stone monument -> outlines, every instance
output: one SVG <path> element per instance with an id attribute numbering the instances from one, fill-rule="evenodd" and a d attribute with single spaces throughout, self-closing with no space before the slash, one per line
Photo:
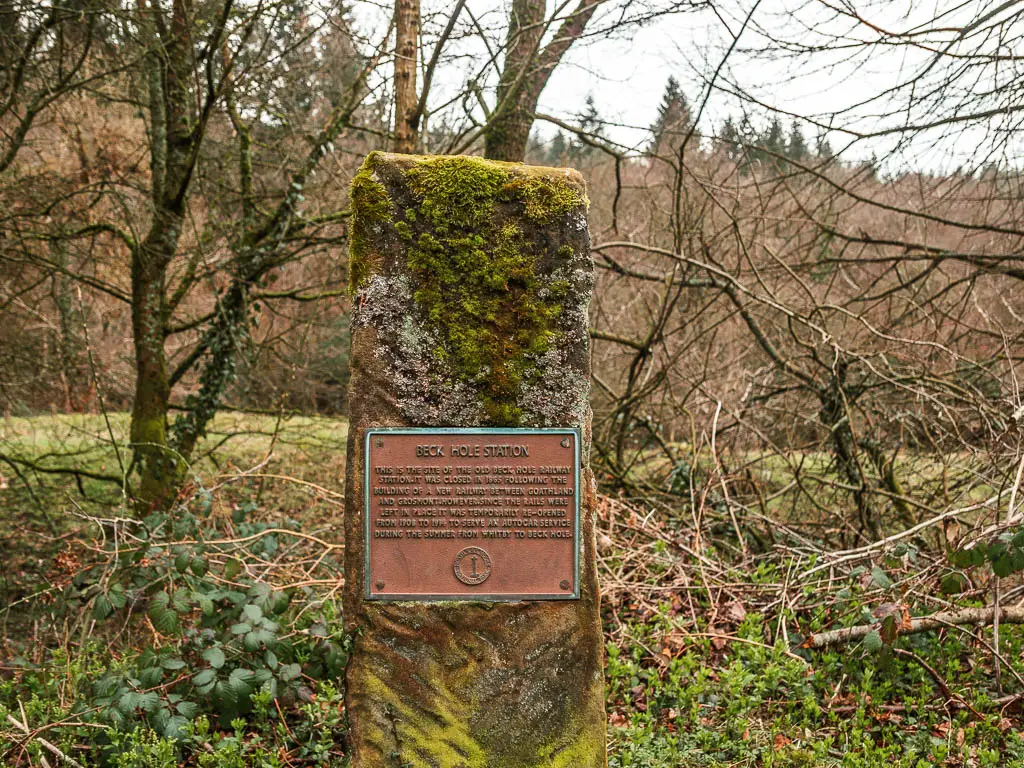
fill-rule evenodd
<path id="1" fill-rule="evenodd" d="M 594 483 L 590 472 L 588 307 L 593 283 L 584 183 L 576 171 L 494 162 L 472 157 L 421 157 L 373 152 L 353 181 L 350 280 L 353 303 L 350 411 L 345 520 L 345 619 L 353 639 L 345 689 L 353 768 L 600 768 L 606 765 L 602 634 L 595 560 Z"/>

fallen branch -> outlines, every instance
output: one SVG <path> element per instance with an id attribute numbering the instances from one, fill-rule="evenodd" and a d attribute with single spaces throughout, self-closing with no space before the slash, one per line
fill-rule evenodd
<path id="1" fill-rule="evenodd" d="M 34 739 L 44 748 L 63 761 L 76 768 L 84 768 L 83 765 L 66 754 L 50 742 L 38 736 L 37 733 L 33 733 L 26 723 L 20 722 L 8 713 L 7 720 L 20 731 L 25 734 L 28 739 Z"/>
<path id="2" fill-rule="evenodd" d="M 941 612 L 925 617 L 912 618 L 908 627 L 899 629 L 900 636 L 939 629 L 949 625 L 992 625 L 996 612 L 996 607 L 983 607 L 981 608 L 966 608 L 954 611 Z M 860 640 L 872 632 L 880 629 L 881 623 L 872 623 L 818 633 L 810 636 L 799 647 L 815 649 Z M 1024 606 L 1005 607 L 999 608 L 999 621 L 1003 624 L 1024 624 Z"/>
<path id="3" fill-rule="evenodd" d="M 936 670 L 918 655 L 910 651 L 893 647 L 894 654 L 902 658 L 908 659 L 913 661 L 920 665 L 931 677 L 946 698 L 947 703 L 951 701 L 956 701 L 972 711 L 980 720 L 984 720 L 984 716 L 975 709 L 968 701 L 958 694 L 952 691 L 949 685 Z"/>

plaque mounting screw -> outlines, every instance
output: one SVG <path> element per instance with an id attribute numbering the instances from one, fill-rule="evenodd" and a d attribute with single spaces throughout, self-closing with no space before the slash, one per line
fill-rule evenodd
<path id="1" fill-rule="evenodd" d="M 377 581 L 375 584 L 376 589 L 379 590 L 383 590 L 385 587 L 385 582 L 381 581 Z"/>
<path id="2" fill-rule="evenodd" d="M 375 440 L 375 447 L 380 448 L 384 447 L 383 446 L 383 441 L 380 437 Z"/>
<path id="3" fill-rule="evenodd" d="M 571 444 L 570 438 L 569 437 L 564 437 L 560 444 L 564 448 L 569 448 Z"/>
<path id="4" fill-rule="evenodd" d="M 559 585 L 562 590 L 567 590 L 571 587 L 569 580 L 562 580 Z"/>

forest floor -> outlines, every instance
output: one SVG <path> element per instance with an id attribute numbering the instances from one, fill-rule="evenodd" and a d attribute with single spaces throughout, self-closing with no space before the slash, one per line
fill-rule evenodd
<path id="1" fill-rule="evenodd" d="M 32 464 L 0 465 L 0 765 L 59 765 L 61 753 L 84 766 L 115 764 L 124 768 L 343 765 L 344 723 L 338 677 L 345 653 L 337 586 L 341 565 L 341 504 L 347 424 L 339 419 L 253 415 L 219 416 L 206 440 L 189 489 L 189 529 L 177 521 L 132 522 L 116 483 L 54 472 L 67 465 L 116 478 L 128 459 L 110 446 L 126 439 L 126 416 L 53 416 L 0 421 L 0 446 Z M 1019 667 L 1024 639 L 1019 626 L 1002 627 L 998 678 L 993 662 L 991 629 L 960 628 L 908 635 L 892 645 L 869 638 L 814 651 L 801 647 L 800 637 L 835 627 L 865 623 L 880 606 L 899 604 L 916 613 L 924 604 L 911 593 L 913 562 L 904 557 L 829 578 L 802 582 L 794 561 L 776 551 L 761 557 L 716 544 L 713 531 L 694 531 L 692 510 L 646 507 L 624 499 L 601 496 L 599 513 L 599 564 L 604 593 L 609 759 L 612 768 L 840 766 L 849 767 L 1024 766 Z M 211 601 L 232 607 L 222 628 Z M 131 611 L 132 595 L 151 594 L 143 610 Z"/>

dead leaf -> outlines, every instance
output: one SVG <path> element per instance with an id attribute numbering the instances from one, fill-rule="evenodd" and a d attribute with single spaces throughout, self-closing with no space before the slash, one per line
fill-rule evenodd
<path id="1" fill-rule="evenodd" d="M 742 602 L 738 601 L 730 601 L 723 606 L 722 615 L 725 620 L 735 625 L 741 624 L 747 615 L 747 612 Z"/>
<path id="2" fill-rule="evenodd" d="M 793 741 L 781 733 L 775 735 L 773 742 L 773 746 L 775 751 L 779 751 L 792 742 Z"/>
<path id="3" fill-rule="evenodd" d="M 891 646 L 900 632 L 911 629 L 911 619 L 908 607 L 901 603 L 881 603 L 872 612 L 873 617 L 880 620 L 880 632 L 883 642 Z"/>

